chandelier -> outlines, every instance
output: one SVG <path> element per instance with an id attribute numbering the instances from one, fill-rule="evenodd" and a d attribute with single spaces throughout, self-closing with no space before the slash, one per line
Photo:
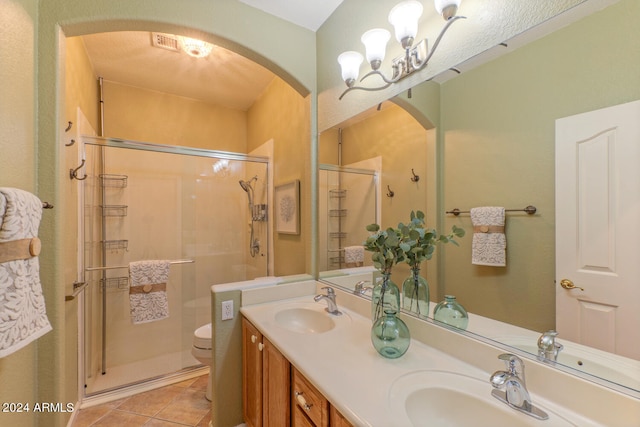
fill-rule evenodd
<path id="1" fill-rule="evenodd" d="M 365 47 L 367 60 L 371 66 L 371 70 L 361 78 L 360 82 L 373 75 L 378 75 L 384 82 L 378 86 L 356 86 L 360 66 L 363 61 L 363 57 L 359 52 L 351 51 L 344 52 L 337 57 L 341 68 L 342 77 L 348 88 L 340 95 L 339 100 L 343 98 L 345 94 L 353 90 L 375 91 L 384 89 L 417 71 L 425 68 L 439 44 L 443 36 L 450 26 L 457 20 L 466 18 L 456 15 L 461 0 L 434 0 L 436 10 L 447 22 L 436 39 L 430 52 L 428 52 L 426 38 L 413 46 L 418 29 L 418 21 L 423 11 L 423 5 L 417 0 L 406 0 L 393 7 L 388 16 L 389 23 L 394 27 L 395 37 L 405 51 L 403 55 L 392 60 L 391 73 L 388 77 L 379 70 L 385 56 L 386 46 L 390 38 L 390 33 L 387 29 L 377 28 L 367 31 L 362 35 L 361 40 Z"/>

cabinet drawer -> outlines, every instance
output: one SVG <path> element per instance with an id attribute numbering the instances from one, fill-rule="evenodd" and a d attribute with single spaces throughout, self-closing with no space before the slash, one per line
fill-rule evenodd
<path id="1" fill-rule="evenodd" d="M 300 410 L 307 415 L 314 425 L 318 427 L 327 427 L 329 419 L 329 407 L 328 402 L 317 389 L 304 378 L 295 368 L 293 374 L 292 401 L 296 408 L 296 410 Z"/>

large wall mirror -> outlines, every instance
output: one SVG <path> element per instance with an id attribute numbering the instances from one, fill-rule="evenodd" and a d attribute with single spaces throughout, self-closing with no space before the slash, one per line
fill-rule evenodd
<path id="1" fill-rule="evenodd" d="M 617 2 L 603 2 L 589 14 L 540 38 L 522 43 L 527 35 L 523 34 L 491 49 L 492 58 L 478 66 L 479 58 L 472 58 L 473 68 L 460 63 L 461 75 L 422 83 L 413 88 L 413 98 L 399 97 L 413 106 L 422 102 L 419 95 L 438 89 L 440 118 L 433 118 L 436 131 L 418 123 L 415 137 L 422 142 L 410 148 L 411 156 L 403 151 L 408 139 L 402 132 L 417 124 L 399 105 L 371 110 L 357 120 L 324 129 L 320 141 L 320 163 L 328 163 L 341 140 L 343 165 L 380 156 L 378 219 L 383 226 L 396 226 L 398 220 L 407 220 L 410 210 L 420 209 L 428 212 L 427 224 L 443 232 L 455 225 L 468 231 L 459 246 L 443 245 L 437 248 L 438 259 L 426 262 L 433 305 L 446 294 L 454 295 L 477 320 L 471 319 L 468 330 L 536 356 L 538 338 L 542 332 L 557 328 L 556 302 L 567 293 L 585 301 L 590 299 L 589 290 L 563 290 L 556 275 L 556 121 L 562 118 L 640 100 L 640 36 L 636 23 L 640 17 L 640 6 L 634 0 L 622 0 Z M 636 395 L 640 392 L 638 349 L 621 351 L 622 344 L 639 323 L 619 324 L 608 343 L 603 345 L 588 335 L 610 320 L 603 316 L 603 324 L 594 324 L 581 330 L 580 344 L 574 347 L 561 328 L 557 341 L 565 344 L 564 357 L 557 360 L 572 372 Z M 479 266 L 471 263 L 473 226 L 469 214 L 454 215 L 445 213 L 456 208 L 465 211 L 481 206 L 499 206 L 517 210 L 506 215 L 507 254 L 506 267 Z M 347 266 L 340 272 L 325 263 L 329 272 L 320 273 L 321 278 L 339 286 L 353 286 L 344 273 Z M 348 151 L 358 138 L 363 159 L 355 158 Z M 398 114 L 372 135 L 357 127 L 359 123 L 369 131 L 385 123 L 384 116 Z M 393 272 L 400 284 L 407 273 L 406 269 Z M 533 216 L 519 209 L 534 205 L 538 210 Z M 412 169 L 421 179 L 417 183 L 410 180 Z M 500 330 L 499 325 L 512 325 L 513 329 Z M 394 198 L 385 196 L 389 189 L 396 193 Z M 359 224 L 361 232 L 369 222 Z M 628 279 L 637 283 L 637 275 Z M 345 239 L 347 245 L 358 244 Z M 404 199 L 404 194 L 417 193 Z"/>

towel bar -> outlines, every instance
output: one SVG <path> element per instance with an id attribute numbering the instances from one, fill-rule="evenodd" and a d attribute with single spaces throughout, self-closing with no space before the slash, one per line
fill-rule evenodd
<path id="1" fill-rule="evenodd" d="M 538 209 L 534 206 L 530 205 L 522 209 L 505 209 L 506 212 L 525 212 L 530 215 L 532 215 L 536 213 Z M 470 211 L 462 211 L 457 208 L 444 212 L 447 214 L 452 214 L 456 216 L 457 216 L 462 213 L 470 213 Z"/>
<path id="2" fill-rule="evenodd" d="M 85 271 L 97 271 L 115 269 L 125 269 L 130 267 L 127 265 L 125 266 L 121 266 L 99 267 L 89 267 L 85 268 Z M 168 263 L 173 264 L 177 264 L 192 263 L 196 262 L 193 260 L 178 260 L 174 261 L 171 261 Z"/>

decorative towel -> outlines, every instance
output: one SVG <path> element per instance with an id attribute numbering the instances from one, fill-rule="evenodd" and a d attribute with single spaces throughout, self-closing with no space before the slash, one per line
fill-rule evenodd
<path id="1" fill-rule="evenodd" d="M 37 235 L 42 213 L 42 203 L 35 195 L 19 189 L 2 187 L 0 193 L 0 357 L 5 357 L 22 348 L 53 329 L 48 319 L 39 274 L 39 262 L 40 242 Z"/>
<path id="2" fill-rule="evenodd" d="M 147 261 L 138 261 L 129 263 L 130 286 L 129 290 L 130 308 L 131 317 L 134 324 L 146 323 L 163 319 L 169 316 L 168 302 L 166 290 L 166 286 L 169 276 L 170 262 L 159 260 L 149 260 Z"/>
<path id="3" fill-rule="evenodd" d="M 502 207 L 481 207 L 477 208 L 472 208 L 470 212 L 471 220 L 474 227 L 474 231 L 472 243 L 472 264 L 490 266 L 498 266 L 502 267 L 506 266 L 506 245 L 505 224 L 505 209 Z"/>
<path id="4" fill-rule="evenodd" d="M 344 248 L 345 260 L 347 267 L 355 267 L 362 266 L 364 262 L 364 246 L 349 246 Z"/>

